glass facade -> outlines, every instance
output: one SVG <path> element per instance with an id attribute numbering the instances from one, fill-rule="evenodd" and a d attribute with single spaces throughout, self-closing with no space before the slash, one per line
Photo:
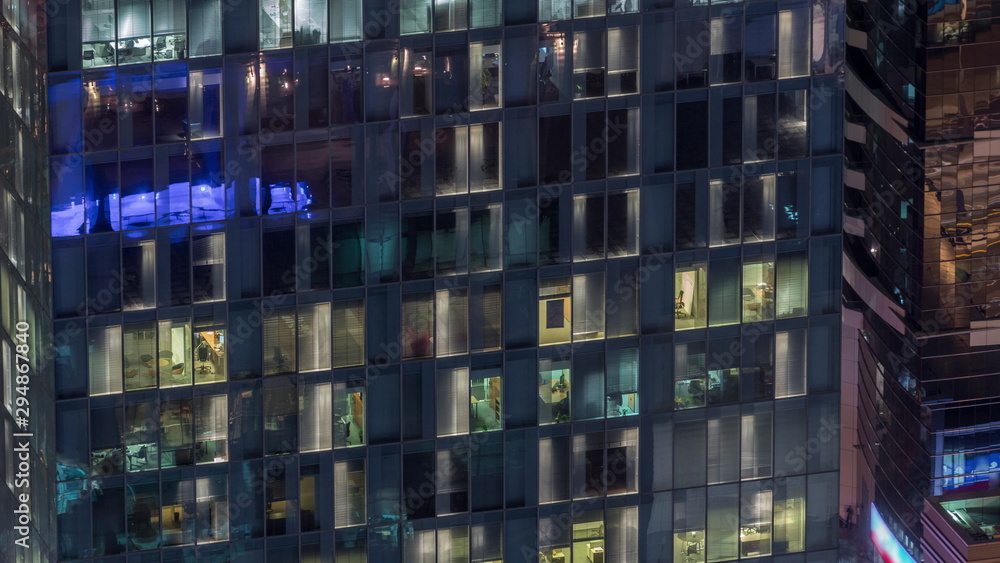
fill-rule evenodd
<path id="1" fill-rule="evenodd" d="M 44 54 L 46 42 L 45 5 L 21 0 L 7 0 L 0 9 L 0 364 L 2 372 L 0 419 L 0 524 L 4 545 L 0 550 L 0 558 L 13 562 L 47 562 L 56 560 L 56 479 L 67 476 L 56 461 L 53 380 L 53 365 L 58 362 L 62 348 L 52 340 L 51 287 L 52 266 L 49 233 L 50 207 L 46 141 L 47 113 Z"/>
<path id="2" fill-rule="evenodd" d="M 72 2 L 50 18 L 47 90 L 55 333 L 65 337 L 66 362 L 56 366 L 56 458 L 60 468 L 59 560 L 352 561 L 665 561 L 704 563 L 766 557 L 836 561 L 839 443 L 822 437 L 840 418 L 840 344 L 843 6 L 834 1 L 731 2 L 636 0 L 426 0 L 96 1 Z"/>
<path id="3" fill-rule="evenodd" d="M 885 526 L 914 560 L 930 560 L 941 555 L 924 551 L 922 514 L 927 512 L 924 498 L 935 497 L 944 506 L 951 506 L 950 496 L 999 488 L 997 429 L 997 332 L 995 230 L 990 224 L 998 201 L 989 193 L 998 182 L 998 147 L 989 141 L 998 128 L 995 109 L 997 65 L 996 57 L 969 56 L 994 48 L 994 38 L 980 31 L 993 16 L 991 8 L 932 2 L 918 8 L 848 2 L 847 98 L 847 173 L 845 257 L 846 301 L 858 314 L 856 341 L 859 417 L 857 423 L 864 475 L 857 497 L 858 507 L 875 506 Z"/>

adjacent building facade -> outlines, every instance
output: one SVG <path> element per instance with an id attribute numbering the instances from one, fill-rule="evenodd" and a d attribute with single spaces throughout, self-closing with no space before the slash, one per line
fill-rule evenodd
<path id="1" fill-rule="evenodd" d="M 996 224 L 998 166 L 997 123 L 997 89 L 1000 85 L 994 39 L 988 31 L 995 8 L 982 4 L 849 2 L 847 40 L 846 225 L 844 269 L 847 329 L 854 348 L 844 352 L 856 358 L 858 475 L 854 499 L 862 509 L 862 524 L 886 545 L 897 545 L 899 561 L 995 560 L 996 546 L 988 546 L 1000 521 L 998 500 L 997 401 L 998 316 Z"/>
<path id="2" fill-rule="evenodd" d="M 454 0 L 190 0 L 68 0 L 49 13 L 46 57 L 53 298 L 58 560 L 145 561 L 606 561 L 718 562 L 767 557 L 784 562 L 837 560 L 839 487 L 844 5 L 835 1 L 704 2 L 652 0 Z"/>

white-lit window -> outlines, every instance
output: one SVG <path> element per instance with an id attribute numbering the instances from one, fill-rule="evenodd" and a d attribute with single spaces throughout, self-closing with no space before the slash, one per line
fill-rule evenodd
<path id="1" fill-rule="evenodd" d="M 772 490 L 754 490 L 754 488 L 744 484 L 740 501 L 740 553 L 743 558 L 772 555 Z"/>
<path id="2" fill-rule="evenodd" d="M 758 412 L 743 415 L 741 423 L 741 479 L 755 479 L 772 476 L 772 412 Z"/>
<path id="3" fill-rule="evenodd" d="M 399 6 L 400 10 L 400 34 L 405 35 L 409 34 L 430 33 L 432 30 L 431 26 L 432 20 L 432 11 L 431 0 L 400 0 Z"/>
<path id="4" fill-rule="evenodd" d="M 501 139 L 502 123 L 485 123 L 469 127 L 469 186 L 471 192 L 476 192 L 497 190 L 502 188 L 502 162 Z"/>
<path id="5" fill-rule="evenodd" d="M 806 349 L 807 341 L 805 328 L 788 331 L 780 331 L 775 334 L 775 398 L 783 398 L 804 395 L 806 391 Z"/>
<path id="6" fill-rule="evenodd" d="M 228 474 L 222 473 L 205 477 L 199 477 L 196 481 L 196 495 L 197 499 L 196 518 L 199 523 L 197 536 L 198 544 L 221 541 L 228 541 L 229 534 Z"/>
<path id="7" fill-rule="evenodd" d="M 220 0 L 190 0 L 189 16 L 190 24 L 190 47 L 187 52 L 189 57 L 198 57 L 222 54 L 222 43 L 221 4 Z M 184 39 L 175 34 L 171 43 L 171 35 L 164 36 L 161 43 L 160 38 L 154 38 L 156 57 L 161 57 L 165 59 L 172 57 L 184 58 L 185 53 L 180 52 L 185 49 Z M 175 19 L 175 25 L 181 24 Z"/>
<path id="8" fill-rule="evenodd" d="M 332 398 L 332 385 L 328 382 L 317 382 L 300 385 L 299 410 L 299 446 L 301 452 L 306 452 L 331 449 L 333 445 L 331 422 L 333 417 Z"/>
<path id="9" fill-rule="evenodd" d="M 319 303 L 318 304 L 300 305 L 298 312 L 298 337 L 299 371 L 304 372 L 330 369 L 331 363 L 331 350 L 330 303 Z"/>
<path id="10" fill-rule="evenodd" d="M 338 462 L 334 463 L 334 486 L 335 500 L 334 504 L 335 528 L 363 525 L 366 521 L 366 494 L 365 459 Z"/>
<path id="11" fill-rule="evenodd" d="M 292 46 L 292 6 L 290 0 L 261 0 L 259 16 L 260 49 L 278 49 Z"/>
<path id="12" fill-rule="evenodd" d="M 474 29 L 481 28 L 498 26 L 502 25 L 501 14 L 501 8 L 502 4 L 501 0 L 469 0 L 471 4 L 470 11 L 470 28 Z"/>
<path id="13" fill-rule="evenodd" d="M 502 78 L 501 45 L 499 41 L 485 43 L 479 42 L 470 43 L 469 51 L 470 69 L 470 110 L 496 108 L 501 106 L 502 86 Z"/>
<path id="14" fill-rule="evenodd" d="M 781 10 L 778 15 L 778 78 L 788 78 L 800 76 L 807 76 L 809 72 L 811 16 L 810 7 L 806 6 L 792 10 Z"/>
<path id="15" fill-rule="evenodd" d="M 143 323 L 139 324 L 126 325 L 124 331 L 125 388 L 129 390 L 152 388 L 157 385 L 159 375 L 167 375 L 173 370 L 175 365 L 179 365 L 179 369 L 184 370 L 183 360 L 180 364 L 175 364 L 173 356 L 166 351 L 160 352 L 157 347 L 157 340 L 156 327 L 153 323 Z"/>
<path id="16" fill-rule="evenodd" d="M 365 312 L 363 299 L 334 302 L 333 307 L 334 338 L 333 343 L 334 348 L 333 367 L 344 367 L 364 364 L 365 322 L 364 318 Z"/>
<path id="17" fill-rule="evenodd" d="M 539 409 L 538 418 L 539 424 L 546 424 L 568 422 L 571 414 L 571 397 L 570 388 L 571 382 L 570 371 L 570 362 L 566 360 L 559 360 L 541 359 L 539 363 Z"/>
<path id="18" fill-rule="evenodd" d="M 467 290 L 463 288 L 458 289 L 440 290 L 436 292 L 436 311 L 435 315 L 436 323 L 436 355 L 440 357 L 468 353 L 468 303 Z"/>
<path id="19" fill-rule="evenodd" d="M 628 26 L 608 29 L 608 95 L 620 95 L 637 93 L 639 81 L 639 26 Z"/>
<path id="20" fill-rule="evenodd" d="M 604 338 L 605 321 L 604 276 L 603 271 L 594 273 L 574 275 L 573 280 L 573 340 L 578 341 Z"/>
<path id="21" fill-rule="evenodd" d="M 153 0 L 153 40 L 152 45 L 153 59 L 157 61 L 183 59 L 186 53 L 186 3 L 182 0 Z M 212 31 L 221 32 L 220 8 L 218 2 L 195 1 L 191 4 L 191 19 L 194 25 L 192 38 L 199 42 L 194 45 L 200 48 L 199 52 L 202 56 L 220 53 L 219 45 L 206 45 L 206 28 Z M 222 33 L 213 37 L 218 42 Z"/>
<path id="22" fill-rule="evenodd" d="M 573 34 L 573 95 L 574 99 L 580 99 L 605 96 L 606 90 L 606 70 L 607 66 L 606 47 L 606 32 L 604 29 L 578 31 Z"/>
<path id="23" fill-rule="evenodd" d="M 469 433 L 469 415 L 470 401 L 467 394 L 469 382 L 469 375 L 468 368 L 453 368 L 455 369 L 438 370 L 437 377 L 436 393 L 437 433 L 438 437 Z"/>
<path id="24" fill-rule="evenodd" d="M 572 6 L 571 0 L 538 0 L 538 4 L 539 20 L 543 22 L 550 21 L 567 20 L 571 18 Z"/>
<path id="25" fill-rule="evenodd" d="M 362 0 L 330 0 L 330 42 L 334 43 L 360 40 L 362 36 Z"/>
<path id="26" fill-rule="evenodd" d="M 115 48 L 116 25 L 115 20 L 115 0 L 91 0 L 83 4 L 82 16 L 83 68 L 89 68 L 116 65 Z M 17 57 L 12 60 L 17 61 Z"/>
<path id="27" fill-rule="evenodd" d="M 295 18 L 295 45 L 319 45 L 327 42 L 327 28 L 328 20 L 327 9 L 328 5 L 327 0 L 295 0 L 294 6 Z"/>
<path id="28" fill-rule="evenodd" d="M 467 0 L 434 0 L 434 31 L 436 32 L 465 30 L 467 28 L 468 8 Z"/>
<path id="29" fill-rule="evenodd" d="M 185 385 L 190 385 L 192 380 L 192 373 L 198 373 L 200 383 L 210 371 L 201 369 L 197 365 L 193 370 L 191 365 L 192 355 L 192 345 L 191 324 L 185 321 L 162 320 L 158 324 L 157 368 L 159 372 L 159 383 L 161 388 Z M 129 357 L 125 360 L 131 361 Z"/>

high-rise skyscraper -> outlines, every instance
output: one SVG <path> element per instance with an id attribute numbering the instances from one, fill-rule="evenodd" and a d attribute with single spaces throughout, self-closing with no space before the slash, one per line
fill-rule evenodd
<path id="1" fill-rule="evenodd" d="M 848 2 L 846 137 L 845 297 L 848 303 L 845 352 L 855 360 L 845 363 L 845 394 L 857 397 L 857 474 L 854 496 L 878 549 L 892 553 L 893 561 L 995 561 L 998 546 L 990 546 L 1000 523 L 998 424 L 1000 303 L 996 214 L 999 208 L 1000 150 L 997 141 L 1000 78 L 995 39 L 987 32 L 997 7 L 973 2 L 853 2 Z"/>
<path id="2" fill-rule="evenodd" d="M 48 9 L 46 67 L 54 357 L 56 510 L 59 560 L 214 561 L 665 561 L 701 563 L 770 557 L 783 561 L 835 562 L 838 552 L 842 219 L 843 4 L 836 1 L 703 2 L 652 0 L 189 0 L 68 0 Z"/>

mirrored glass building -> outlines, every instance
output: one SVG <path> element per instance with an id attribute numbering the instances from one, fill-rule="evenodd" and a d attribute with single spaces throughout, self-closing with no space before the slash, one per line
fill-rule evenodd
<path id="1" fill-rule="evenodd" d="M 48 18 L 47 95 L 54 333 L 59 342 L 54 372 L 59 560 L 140 561 L 558 562 L 649 561 L 701 563 L 767 558 L 784 562 L 835 562 L 838 545 L 843 144 L 844 4 L 838 0 L 737 2 L 676 0 L 68 0 Z"/>
<path id="2" fill-rule="evenodd" d="M 858 469 L 853 493 L 862 529 L 871 529 L 878 548 L 894 553 L 895 561 L 979 561 L 997 557 L 999 455 L 998 450 L 998 322 L 996 196 L 998 178 L 997 111 L 998 70 L 994 39 L 987 31 L 997 8 L 987 4 L 932 2 L 925 4 L 848 2 L 845 152 L 845 359 L 845 391 L 860 408 L 854 452 Z"/>

